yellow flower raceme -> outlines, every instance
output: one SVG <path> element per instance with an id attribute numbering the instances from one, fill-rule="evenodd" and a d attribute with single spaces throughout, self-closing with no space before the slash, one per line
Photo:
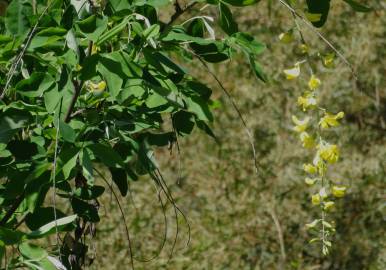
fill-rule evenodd
<path id="1" fill-rule="evenodd" d="M 299 133 L 304 132 L 307 128 L 310 121 L 310 117 L 306 117 L 302 120 L 299 120 L 296 116 L 292 116 L 292 120 L 295 125 L 294 130 L 295 131 Z"/>
<path id="2" fill-rule="evenodd" d="M 283 72 L 285 73 L 287 79 L 290 80 L 296 79 L 300 74 L 300 67 L 299 63 L 296 63 L 294 67 L 289 69 L 285 69 Z"/>
<path id="3" fill-rule="evenodd" d="M 334 144 L 322 143 L 324 144 L 320 144 L 316 147 L 318 148 L 318 153 L 320 157 L 320 158 L 329 163 L 336 163 L 339 158 L 339 148 Z"/>
<path id="4" fill-rule="evenodd" d="M 338 120 L 343 118 L 344 116 L 344 112 L 340 112 L 334 115 L 326 112 L 324 116 L 321 119 L 319 123 L 320 126 L 325 129 L 331 127 L 335 127 L 339 125 L 339 124 Z"/>
<path id="5" fill-rule="evenodd" d="M 331 190 L 332 193 L 335 197 L 340 198 L 345 196 L 346 190 L 347 188 L 344 186 L 333 186 Z"/>
<path id="6" fill-rule="evenodd" d="M 318 194 L 314 194 L 313 196 L 312 194 L 311 201 L 313 205 L 320 205 L 321 201 L 321 196 Z"/>
<path id="7" fill-rule="evenodd" d="M 315 75 L 312 75 L 308 83 L 308 85 L 311 91 L 312 90 L 316 90 L 321 84 L 320 78 L 319 80 Z"/>
<path id="8" fill-rule="evenodd" d="M 317 103 L 316 97 L 314 93 L 308 91 L 306 92 L 305 92 L 303 96 L 298 97 L 297 104 L 302 107 L 303 111 L 305 111 L 308 109 L 312 109 L 316 107 Z"/>
<path id="9" fill-rule="evenodd" d="M 309 164 L 303 164 L 303 170 L 308 173 L 310 174 L 314 174 L 317 173 L 317 167 L 313 166 L 315 165 Z"/>
<path id="10" fill-rule="evenodd" d="M 308 148 L 313 148 L 316 144 L 314 138 L 306 132 L 305 131 L 300 134 L 300 139 L 302 143 L 303 147 Z"/>

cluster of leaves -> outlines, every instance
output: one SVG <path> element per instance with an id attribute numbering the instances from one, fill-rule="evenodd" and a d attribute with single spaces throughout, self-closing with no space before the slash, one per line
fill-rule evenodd
<path id="1" fill-rule="evenodd" d="M 192 77 L 185 68 L 172 59 L 189 62 L 195 58 L 202 62 L 216 63 L 228 60 L 235 52 L 243 51 L 258 77 L 266 80 L 255 58 L 265 47 L 248 34 L 239 32 L 229 5 L 242 6 L 252 4 L 258 1 L 207 1 L 219 11 L 219 24 L 225 34 L 224 38 L 216 40 L 211 24 L 214 20 L 209 17 L 197 17 L 177 26 L 174 22 L 185 10 L 206 1 L 198 1 L 186 7 L 175 4 L 175 14 L 169 22 L 159 21 L 158 11 L 171 5 L 169 0 L 145 1 L 141 0 L 121 1 L 78 1 L 62 0 L 42 1 L 12 0 L 0 25 L 0 78 L 1 92 L 0 111 L 0 260 L 7 269 L 25 266 L 34 269 L 80 269 L 84 263 L 88 247 L 84 237 L 95 235 L 95 224 L 100 221 L 98 199 L 105 191 L 105 185 L 98 176 L 100 166 L 108 171 L 123 197 L 128 193 L 128 181 L 135 181 L 142 175 L 149 175 L 170 200 L 173 200 L 159 175 L 153 152 L 154 147 L 170 147 L 179 136 L 187 136 L 196 127 L 215 137 L 208 124 L 213 120 L 211 90 L 203 83 Z M 57 247 L 51 248 L 37 245 L 36 239 L 47 237 L 51 234 L 57 234 Z M 68 201 L 69 209 L 56 209 L 55 196 Z M 17 247 L 18 255 L 11 252 L 11 247 Z M 54 194 L 50 201 L 49 191 Z"/>

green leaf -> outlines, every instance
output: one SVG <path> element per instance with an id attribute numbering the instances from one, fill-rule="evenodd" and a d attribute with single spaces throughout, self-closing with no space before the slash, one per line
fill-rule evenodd
<path id="1" fill-rule="evenodd" d="M 44 87 L 40 88 L 39 86 L 43 80 L 45 76 L 45 74 L 41 72 L 35 72 L 27 79 L 25 79 L 18 82 L 15 86 L 15 87 L 19 94 L 29 97 L 36 97 L 41 96 L 44 90 Z"/>
<path id="2" fill-rule="evenodd" d="M 231 35 L 237 32 L 238 32 L 238 26 L 236 22 L 234 20 L 231 11 L 228 7 L 228 6 L 222 3 L 219 4 L 220 20 L 220 25 L 223 30 L 229 35 Z"/>
<path id="3" fill-rule="evenodd" d="M 264 82 L 267 82 L 267 78 L 262 69 L 259 63 L 253 59 L 254 58 L 250 56 L 249 59 L 250 65 L 255 74 L 257 78 Z"/>
<path id="4" fill-rule="evenodd" d="M 19 111 L 9 110 L 9 111 L 2 113 L 1 112 L 0 121 L 0 143 L 8 143 L 9 141 L 18 130 L 24 127 L 28 124 L 30 120 L 30 116 L 27 112 L 23 112 Z"/>
<path id="5" fill-rule="evenodd" d="M 149 5 L 155 7 L 161 7 L 170 4 L 170 1 L 168 0 L 134 0 L 133 4 L 137 6 Z"/>
<path id="6" fill-rule="evenodd" d="M 173 125 L 178 135 L 183 136 L 190 134 L 192 132 L 195 125 L 194 119 L 194 115 L 191 113 L 182 110 L 172 115 L 174 116 L 172 117 L 173 121 Z"/>
<path id="7" fill-rule="evenodd" d="M 77 26 L 80 32 L 91 41 L 96 42 L 98 41 L 98 39 L 107 28 L 108 19 L 105 17 L 100 18 L 95 15 L 92 15 L 87 18 L 81 21 L 77 21 Z"/>
<path id="8" fill-rule="evenodd" d="M 24 242 L 19 245 L 19 250 L 22 255 L 27 258 L 31 259 L 35 261 L 39 261 L 47 257 L 47 255 L 48 255 L 46 251 L 40 247 L 32 244 L 26 243 L 28 242 Z"/>
<path id="9" fill-rule="evenodd" d="M 31 239 L 40 238 L 42 237 L 56 232 L 56 227 L 58 231 L 60 231 L 67 225 L 71 223 L 76 220 L 77 216 L 78 215 L 72 215 L 66 217 L 60 218 L 55 221 L 50 222 L 36 230 L 31 232 L 27 234 L 27 238 Z"/>
<path id="10" fill-rule="evenodd" d="M 88 203 L 79 199 L 75 197 L 73 197 L 71 201 L 71 203 L 74 213 L 81 217 L 87 221 L 94 222 L 99 222 L 100 219 L 98 214 L 97 205 Z"/>
<path id="11" fill-rule="evenodd" d="M 59 128 L 60 135 L 65 141 L 73 143 L 75 142 L 77 135 L 75 131 L 73 130 L 71 126 L 63 121 L 60 121 Z"/>
<path id="12" fill-rule="evenodd" d="M 0 238 L 2 242 L 6 245 L 13 245 L 19 243 L 23 238 L 25 234 L 19 231 L 15 230 L 7 229 L 9 228 L 0 227 Z"/>
<path id="13" fill-rule="evenodd" d="M 194 51 L 197 54 L 204 60 L 211 63 L 218 63 L 229 59 L 230 55 L 229 53 L 229 49 L 224 43 L 220 42 L 213 42 L 213 43 L 206 45 L 195 44 L 191 44 L 191 47 Z"/>
<path id="14" fill-rule="evenodd" d="M 122 159 L 119 154 L 115 151 L 113 149 L 110 145 L 98 143 L 99 144 L 94 144 L 86 147 L 95 155 L 96 159 L 97 158 L 108 167 L 119 168 L 125 167 L 124 166 Z"/>
<path id="15" fill-rule="evenodd" d="M 351 6 L 355 11 L 360 12 L 369 12 L 373 10 L 373 8 L 367 6 L 357 2 L 358 1 L 350 0 L 342 0 Z"/>
<path id="16" fill-rule="evenodd" d="M 92 162 L 90 156 L 89 150 L 86 148 L 84 148 L 81 155 L 80 162 L 82 166 L 83 175 L 87 180 L 87 184 L 91 186 L 95 185 L 94 184 L 93 167 Z"/>
<path id="17" fill-rule="evenodd" d="M 23 37 L 29 30 L 30 25 L 28 20 L 32 15 L 32 9 L 31 2 L 27 0 L 13 0 L 9 5 L 6 12 L 5 21 L 5 26 L 8 32 L 15 36 L 19 36 Z"/>
<path id="18" fill-rule="evenodd" d="M 128 191 L 128 185 L 127 174 L 125 170 L 124 169 L 110 168 L 109 169 L 111 173 L 112 179 L 119 189 L 122 196 L 126 196 Z"/>
<path id="19" fill-rule="evenodd" d="M 120 23 L 116 25 L 112 28 L 101 35 L 96 43 L 96 45 L 100 45 L 116 36 L 127 27 L 129 20 L 130 22 L 130 17 L 125 17 Z"/>
<path id="20" fill-rule="evenodd" d="M 319 28 L 323 26 L 325 23 L 327 19 L 330 7 L 330 0 L 317 0 L 319 1 L 311 0 L 307 0 L 308 12 L 308 13 L 312 15 L 315 14 L 321 14 L 320 19 L 311 22 L 314 26 Z"/>
<path id="21" fill-rule="evenodd" d="M 259 2 L 261 0 L 222 0 L 222 2 L 235 6 L 239 6 L 240 7 L 245 6 L 252 5 Z"/>
<path id="22" fill-rule="evenodd" d="M 153 24 L 155 25 L 152 25 L 148 28 L 144 30 L 142 34 L 146 40 L 150 39 L 157 36 L 158 35 L 160 30 L 160 26 L 157 24 Z"/>
<path id="23" fill-rule="evenodd" d="M 186 99 L 188 110 L 189 111 L 195 114 L 199 120 L 206 121 L 213 121 L 213 117 L 208 105 L 206 101 L 199 97 L 194 96 Z"/>
<path id="24" fill-rule="evenodd" d="M 235 33 L 230 39 L 231 42 L 233 42 L 239 46 L 248 54 L 258 55 L 262 53 L 266 48 L 266 46 L 265 45 L 261 43 L 256 41 L 251 35 L 245 33 L 239 32 L 240 33 Z"/>
<path id="25" fill-rule="evenodd" d="M 101 57 L 97 69 L 101 74 L 103 78 L 106 82 L 108 87 L 108 90 L 112 97 L 116 97 L 119 93 L 121 91 L 123 82 L 123 78 L 127 77 L 127 76 L 122 70 L 122 64 L 108 57 Z"/>
<path id="26" fill-rule="evenodd" d="M 79 149 L 74 147 L 66 147 L 60 152 L 59 157 L 58 163 L 60 166 L 57 171 L 58 174 L 62 169 L 65 178 L 67 179 L 70 175 L 72 171 L 75 167 L 76 166 L 79 153 Z"/>
<path id="27" fill-rule="evenodd" d="M 40 208 L 36 208 L 34 212 L 30 213 L 26 216 L 25 223 L 31 231 L 32 230 L 36 230 L 41 227 L 50 222 L 55 220 L 54 209 L 53 207 L 48 207 L 42 208 L 38 207 Z M 56 209 L 56 214 L 57 218 L 60 218 L 65 217 L 65 214 L 58 209 Z"/>
<path id="28" fill-rule="evenodd" d="M 75 196 L 83 200 L 91 200 L 95 199 L 99 197 L 104 193 L 105 189 L 103 186 L 87 186 L 89 187 L 77 188 L 74 192 L 74 196 Z"/>

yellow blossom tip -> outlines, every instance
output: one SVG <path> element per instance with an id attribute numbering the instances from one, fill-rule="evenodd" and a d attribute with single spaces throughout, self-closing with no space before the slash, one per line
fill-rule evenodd
<path id="1" fill-rule="evenodd" d="M 317 168 L 311 164 L 304 164 L 303 166 L 303 170 L 308 173 L 310 174 L 314 174 L 317 173 Z"/>
<path id="2" fill-rule="evenodd" d="M 346 192 L 346 189 L 348 189 L 344 186 L 333 186 L 331 189 L 331 191 L 333 195 L 334 196 L 338 198 L 344 197 Z"/>
<path id="3" fill-rule="evenodd" d="M 306 176 L 305 181 L 306 184 L 311 186 L 315 184 L 317 180 L 317 178 L 311 178 L 307 177 Z"/>
<path id="4" fill-rule="evenodd" d="M 324 210 L 328 211 L 333 209 L 335 204 L 333 201 L 328 201 L 326 202 L 325 202 L 323 207 L 324 209 Z"/>
<path id="5" fill-rule="evenodd" d="M 292 31 L 286 31 L 288 32 L 281 33 L 279 36 L 279 40 L 282 42 L 287 44 L 293 41 L 294 39 Z"/>
<path id="6" fill-rule="evenodd" d="M 300 74 L 300 66 L 297 62 L 294 67 L 289 69 L 286 69 L 283 71 L 286 76 L 287 81 L 288 80 L 292 80 L 297 78 Z"/>
<path id="7" fill-rule="evenodd" d="M 321 84 L 320 78 L 319 80 L 315 75 L 312 75 L 308 83 L 309 89 L 312 90 L 316 90 Z"/>
<path id="8" fill-rule="evenodd" d="M 321 198 L 319 194 L 314 194 L 313 196 L 312 194 L 311 201 L 313 205 L 320 205 L 321 201 Z"/>

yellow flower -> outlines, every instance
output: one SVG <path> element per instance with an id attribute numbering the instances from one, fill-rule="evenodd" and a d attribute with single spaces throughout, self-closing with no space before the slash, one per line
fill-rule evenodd
<path id="1" fill-rule="evenodd" d="M 324 203 L 324 210 L 328 211 L 333 209 L 333 208 L 335 204 L 333 201 L 328 201 Z"/>
<path id="2" fill-rule="evenodd" d="M 299 132 L 299 133 L 303 132 L 307 129 L 310 119 L 310 117 L 306 117 L 302 120 L 299 120 L 296 116 L 292 116 L 292 120 L 294 123 L 295 124 L 294 131 Z"/>
<path id="3" fill-rule="evenodd" d="M 287 79 L 290 80 L 296 79 L 300 74 L 300 67 L 299 63 L 296 63 L 294 67 L 290 69 L 286 69 L 283 71 L 285 74 Z"/>
<path id="4" fill-rule="evenodd" d="M 284 43 L 289 43 L 293 41 L 294 40 L 293 33 L 292 31 L 286 31 L 288 32 L 281 33 L 279 36 L 279 40 Z"/>
<path id="5" fill-rule="evenodd" d="M 75 70 L 76 71 L 81 71 L 83 67 L 81 65 L 77 64 L 76 63 Z"/>
<path id="6" fill-rule="evenodd" d="M 325 188 L 324 187 L 320 189 L 319 193 L 320 197 L 324 199 L 328 197 L 328 195 Z"/>
<path id="7" fill-rule="evenodd" d="M 308 148 L 313 148 L 315 145 L 316 144 L 314 138 L 306 132 L 305 131 L 300 134 L 300 139 L 302 143 L 303 147 Z"/>
<path id="8" fill-rule="evenodd" d="M 315 174 L 317 172 L 317 168 L 311 164 L 303 164 L 303 170 L 308 173 L 311 174 Z"/>
<path id="9" fill-rule="evenodd" d="M 305 44 L 301 44 L 300 46 L 299 44 L 299 49 L 302 54 L 307 54 L 309 51 L 309 47 Z"/>
<path id="10" fill-rule="evenodd" d="M 326 55 L 323 58 L 323 65 L 327 68 L 332 68 L 334 67 L 334 63 L 335 55 L 334 53 L 330 53 Z"/>
<path id="11" fill-rule="evenodd" d="M 91 55 L 93 55 L 99 52 L 97 51 L 100 51 L 100 47 L 95 45 L 94 43 L 92 46 L 91 53 Z"/>
<path id="12" fill-rule="evenodd" d="M 339 125 L 339 124 L 338 120 L 343 118 L 344 116 L 344 112 L 340 112 L 334 115 L 326 112 L 324 118 L 323 116 L 319 123 L 320 126 L 325 129 L 331 127 L 335 127 Z"/>
<path id="13" fill-rule="evenodd" d="M 315 184 L 318 179 L 316 178 L 311 178 L 307 177 L 306 176 L 305 181 L 306 184 L 311 186 Z"/>
<path id="14" fill-rule="evenodd" d="M 309 229 L 315 228 L 316 226 L 320 221 L 320 219 L 316 219 L 310 223 L 305 224 L 306 228 Z"/>
<path id="15" fill-rule="evenodd" d="M 313 160 L 313 165 L 316 167 L 319 174 L 320 175 L 324 175 L 324 173 L 325 173 L 327 169 L 324 162 L 323 161 L 320 156 L 320 155 L 319 151 L 318 151 L 315 156 Z"/>
<path id="16" fill-rule="evenodd" d="M 308 109 L 312 109 L 316 107 L 317 103 L 316 97 L 315 94 L 307 91 L 308 92 L 305 92 L 303 96 L 298 97 L 297 104 L 302 107 L 302 110 L 305 111 Z"/>
<path id="17" fill-rule="evenodd" d="M 328 144 L 320 144 L 318 145 L 319 151 L 318 150 L 319 155 L 323 160 L 328 162 L 329 163 L 336 163 L 339 158 L 339 148 L 334 144 L 330 144 L 326 143 Z"/>
<path id="18" fill-rule="evenodd" d="M 310 90 L 314 90 L 318 88 L 321 84 L 320 78 L 319 80 L 315 75 L 312 75 L 308 83 L 308 85 L 310 89 Z"/>
<path id="19" fill-rule="evenodd" d="M 321 202 L 321 198 L 319 194 L 314 194 L 313 196 L 312 194 L 311 201 L 313 205 L 319 205 Z"/>
<path id="20" fill-rule="evenodd" d="M 340 198 L 345 196 L 346 190 L 347 188 L 344 186 L 333 186 L 331 190 L 332 193 L 335 197 Z"/>
<path id="21" fill-rule="evenodd" d="M 98 96 L 102 94 L 106 88 L 106 83 L 105 81 L 101 81 L 98 83 L 93 83 L 92 81 L 88 81 L 87 80 L 86 85 L 89 91 L 93 93 L 94 95 Z"/>

